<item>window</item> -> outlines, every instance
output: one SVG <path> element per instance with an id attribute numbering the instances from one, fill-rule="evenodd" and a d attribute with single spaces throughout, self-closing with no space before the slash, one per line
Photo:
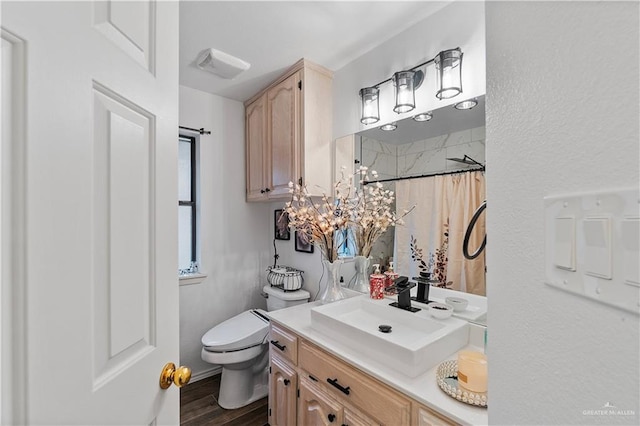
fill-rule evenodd
<path id="1" fill-rule="evenodd" d="M 197 194 L 196 181 L 197 167 L 196 160 L 197 138 L 192 136 L 179 135 L 179 151 L 178 155 L 179 159 L 179 190 L 178 195 L 179 215 L 179 275 L 188 275 L 198 273 L 197 250 Z"/>

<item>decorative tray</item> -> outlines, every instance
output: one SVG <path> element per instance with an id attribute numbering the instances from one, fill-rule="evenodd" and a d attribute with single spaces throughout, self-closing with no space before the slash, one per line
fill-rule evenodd
<path id="1" fill-rule="evenodd" d="M 465 389 L 459 384 L 457 376 L 458 367 L 457 366 L 457 360 L 449 360 L 440 364 L 437 370 L 437 382 L 439 387 L 448 395 L 462 402 L 472 405 L 486 408 L 488 397 L 486 392 L 472 392 Z"/>

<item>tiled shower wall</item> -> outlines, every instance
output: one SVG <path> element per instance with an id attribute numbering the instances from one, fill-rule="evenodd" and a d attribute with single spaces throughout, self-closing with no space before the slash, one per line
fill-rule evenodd
<path id="1" fill-rule="evenodd" d="M 377 172 L 379 179 L 385 179 L 408 176 L 416 176 L 447 171 L 462 170 L 477 167 L 447 160 L 445 158 L 462 158 L 466 155 L 483 164 L 485 163 L 485 126 L 479 127 L 405 144 L 395 145 L 364 137 L 360 141 L 361 145 L 356 144 L 356 152 L 360 151 L 361 164 Z M 394 251 L 394 230 L 391 228 L 380 237 L 371 251 L 372 263 L 380 263 L 386 266 Z M 384 183 L 386 188 L 395 191 L 395 182 Z"/>
<path id="2" fill-rule="evenodd" d="M 418 175 L 470 168 L 475 167 L 448 160 L 446 158 L 462 158 L 466 155 L 483 164 L 485 160 L 485 126 L 475 128 L 435 137 L 410 143 L 395 145 L 368 138 L 362 138 L 361 160 L 362 164 L 378 172 L 380 179 Z"/>

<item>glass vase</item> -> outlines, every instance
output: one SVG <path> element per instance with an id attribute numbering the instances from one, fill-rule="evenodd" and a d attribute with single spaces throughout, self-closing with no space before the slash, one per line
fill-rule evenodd
<path id="1" fill-rule="evenodd" d="M 320 298 L 322 304 L 329 303 L 346 298 L 339 281 L 341 265 L 345 262 L 339 259 L 331 262 L 323 258 L 323 263 L 327 269 L 328 272 L 327 283 L 324 290 L 321 295 Z"/>
<path id="2" fill-rule="evenodd" d="M 355 261 L 356 279 L 353 288 L 353 290 L 363 293 L 369 293 L 369 270 L 371 258 L 372 257 L 356 256 L 354 260 Z"/>

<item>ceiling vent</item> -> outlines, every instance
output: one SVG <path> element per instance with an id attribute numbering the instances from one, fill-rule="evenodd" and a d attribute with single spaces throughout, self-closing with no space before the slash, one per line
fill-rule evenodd
<path id="1" fill-rule="evenodd" d="M 196 65 L 201 69 L 212 73 L 225 79 L 233 79 L 241 73 L 249 69 L 251 65 L 247 62 L 223 52 L 210 48 L 201 53 L 196 60 Z"/>

